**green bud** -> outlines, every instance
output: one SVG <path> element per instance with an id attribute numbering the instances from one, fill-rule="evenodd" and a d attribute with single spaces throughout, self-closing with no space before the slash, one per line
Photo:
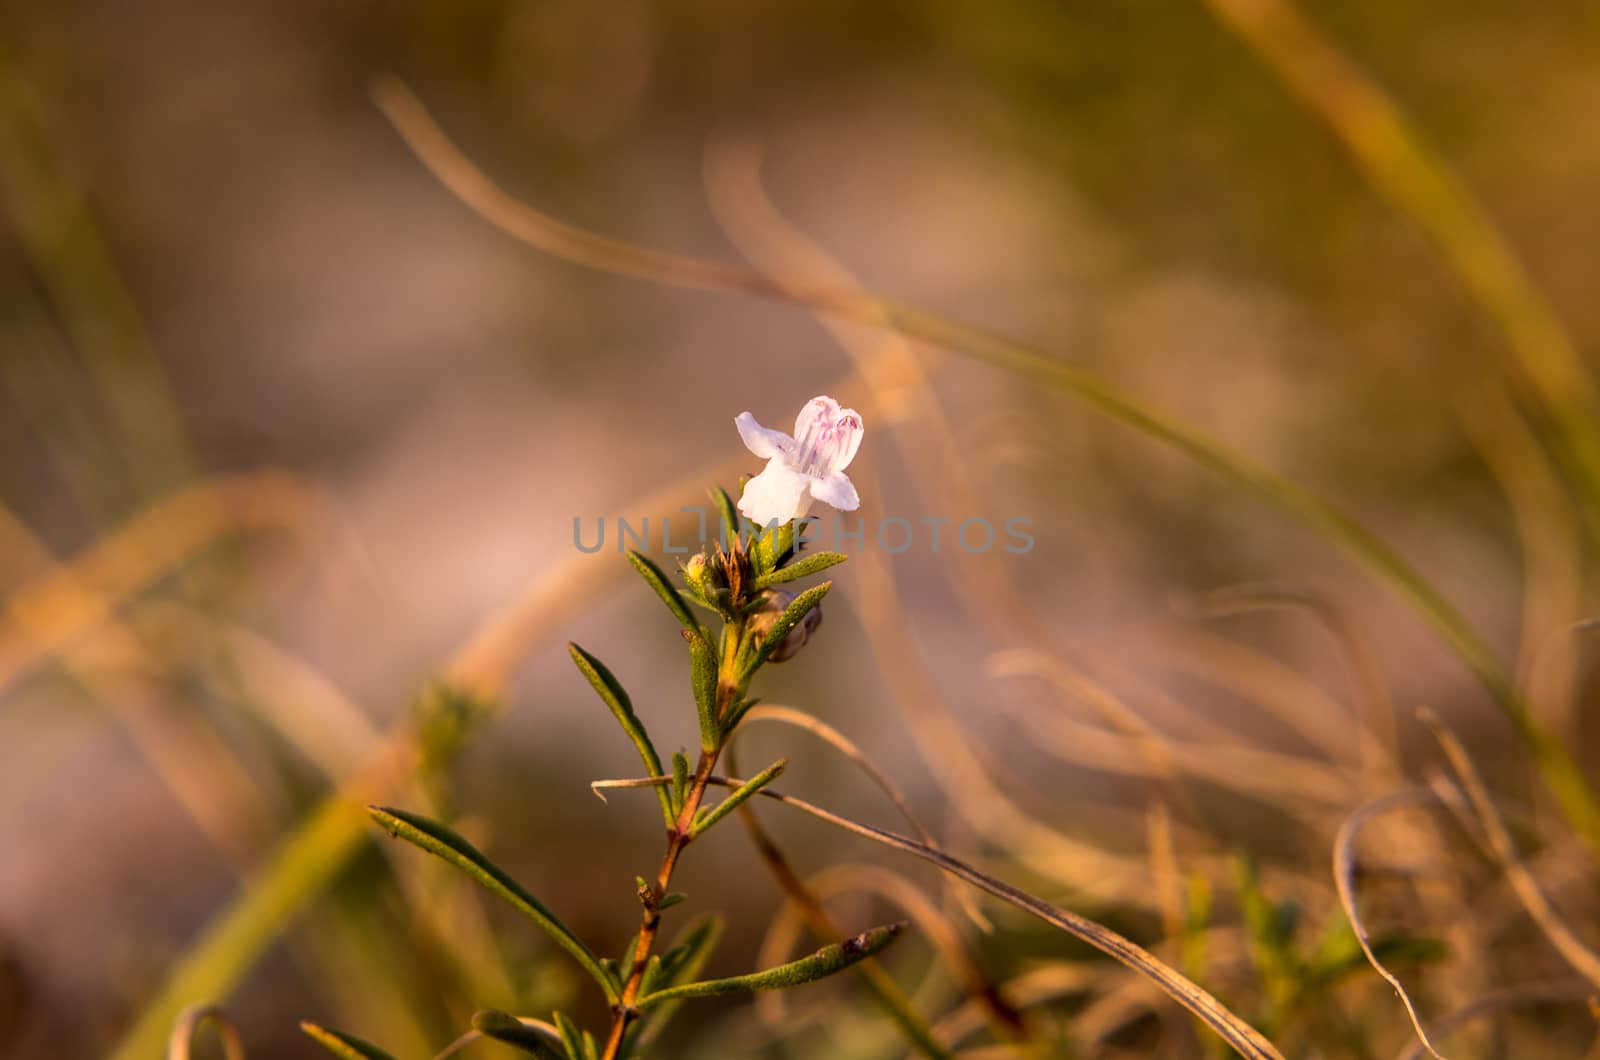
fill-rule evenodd
<path id="1" fill-rule="evenodd" d="M 719 582 L 717 566 L 709 562 L 704 553 L 697 553 L 684 564 L 682 573 L 686 584 L 694 594 L 702 600 L 710 602 L 715 601 L 719 590 L 724 587 Z"/>

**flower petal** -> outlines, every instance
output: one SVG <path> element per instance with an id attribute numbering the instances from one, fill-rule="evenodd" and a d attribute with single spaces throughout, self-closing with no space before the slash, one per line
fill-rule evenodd
<path id="1" fill-rule="evenodd" d="M 744 443 L 753 454 L 764 459 L 768 459 L 791 452 L 795 441 L 783 432 L 761 426 L 750 412 L 744 411 L 734 421 Z"/>
<path id="2" fill-rule="evenodd" d="M 771 458 L 763 471 L 746 483 L 738 505 L 740 513 L 762 528 L 776 523 L 785 523 L 803 515 L 811 502 L 806 490 L 812 480 L 785 464 L 782 454 Z"/>
<path id="3" fill-rule="evenodd" d="M 824 476 L 843 471 L 851 463 L 859 448 L 864 432 L 863 420 L 854 409 L 844 408 L 839 410 L 835 422 L 835 448 L 825 469 Z"/>
<path id="4" fill-rule="evenodd" d="M 841 511 L 853 511 L 859 507 L 859 496 L 852 482 L 844 472 L 836 471 L 825 478 L 810 480 L 810 492 L 813 497 Z"/>
<path id="5" fill-rule="evenodd" d="M 824 427 L 836 420 L 841 409 L 835 399 L 826 395 L 820 395 L 807 402 L 798 415 L 795 423 L 794 438 L 802 443 L 810 430 Z"/>
<path id="6" fill-rule="evenodd" d="M 813 399 L 803 408 L 796 424 L 795 446 L 789 455 L 790 462 L 801 471 L 815 478 L 822 478 L 849 465 L 859 447 L 863 428 L 860 415 L 851 409 L 842 409 L 834 399 L 825 395 Z"/>

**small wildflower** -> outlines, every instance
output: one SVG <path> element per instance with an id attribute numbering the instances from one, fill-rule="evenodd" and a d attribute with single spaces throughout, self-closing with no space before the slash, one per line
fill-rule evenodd
<path id="1" fill-rule="evenodd" d="M 797 418 L 793 437 L 776 430 L 762 427 L 748 410 L 734 420 L 743 441 L 752 453 L 768 460 L 766 468 L 746 484 L 739 502 L 739 512 L 761 527 L 802 519 L 815 499 L 846 512 L 860 507 L 856 488 L 844 472 L 858 450 L 864 429 L 861 417 L 853 409 L 843 408 L 830 396 L 818 396 L 806 404 Z"/>

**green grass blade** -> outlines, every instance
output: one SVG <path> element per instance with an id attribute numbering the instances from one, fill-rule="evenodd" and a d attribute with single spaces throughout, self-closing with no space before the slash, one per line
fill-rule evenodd
<path id="1" fill-rule="evenodd" d="M 1510 244 L 1467 185 L 1396 104 L 1332 39 L 1284 0 L 1204 0 L 1221 23 L 1247 45 L 1292 94 L 1342 142 L 1367 182 L 1399 213 L 1410 218 L 1432 238 L 1447 264 L 1502 335 L 1515 369 L 1549 415 L 1572 472 L 1592 510 L 1600 511 L 1600 392 L 1580 350 Z"/>

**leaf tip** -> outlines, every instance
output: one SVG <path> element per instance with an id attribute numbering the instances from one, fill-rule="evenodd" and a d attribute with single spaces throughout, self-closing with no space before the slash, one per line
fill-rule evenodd
<path id="1" fill-rule="evenodd" d="M 401 819 L 397 811 L 391 808 L 375 804 L 368 804 L 365 809 L 369 816 L 392 837 L 397 836 Z"/>

